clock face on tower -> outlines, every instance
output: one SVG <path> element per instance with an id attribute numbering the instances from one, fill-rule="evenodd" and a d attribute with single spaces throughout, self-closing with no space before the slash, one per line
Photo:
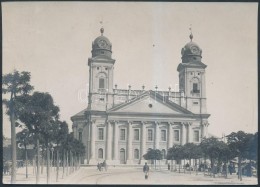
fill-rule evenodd
<path id="1" fill-rule="evenodd" d="M 192 46 L 191 48 L 191 52 L 194 54 L 199 54 L 200 52 L 199 48 L 195 46 Z"/>
<path id="2" fill-rule="evenodd" d="M 107 46 L 107 42 L 105 40 L 101 40 L 98 42 L 98 46 L 101 48 L 105 48 Z"/>

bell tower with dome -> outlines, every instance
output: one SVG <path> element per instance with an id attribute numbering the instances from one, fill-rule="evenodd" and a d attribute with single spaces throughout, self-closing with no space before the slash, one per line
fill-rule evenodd
<path id="1" fill-rule="evenodd" d="M 89 73 L 89 94 L 88 99 L 89 103 L 88 108 L 90 110 L 104 111 L 112 107 L 113 87 L 113 73 L 115 60 L 112 57 L 112 45 L 107 37 L 103 36 L 104 32 L 104 28 L 100 28 L 101 36 L 97 37 L 92 44 L 92 57 L 88 59 Z"/>
<path id="2" fill-rule="evenodd" d="M 193 36 L 191 32 L 190 37 L 190 42 L 188 43 L 183 47 L 181 52 L 182 56 L 182 63 L 179 64 L 177 70 L 179 73 L 179 88 L 181 92 L 184 92 L 186 102 L 184 107 L 194 113 L 199 114 L 207 113 L 206 106 L 206 104 L 205 71 L 207 65 L 201 62 L 202 56 L 202 51 L 200 47 L 194 42 L 193 41 Z"/>

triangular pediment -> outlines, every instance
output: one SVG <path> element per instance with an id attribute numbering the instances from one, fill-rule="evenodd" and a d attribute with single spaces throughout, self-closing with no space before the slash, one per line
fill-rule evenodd
<path id="1" fill-rule="evenodd" d="M 111 112 L 130 113 L 136 113 L 155 114 L 173 114 L 177 115 L 186 114 L 192 114 L 191 112 L 174 103 L 167 100 L 158 95 L 156 96 L 153 91 L 147 91 L 147 92 L 138 97 L 135 98 L 127 102 L 114 107 L 107 112 Z"/>

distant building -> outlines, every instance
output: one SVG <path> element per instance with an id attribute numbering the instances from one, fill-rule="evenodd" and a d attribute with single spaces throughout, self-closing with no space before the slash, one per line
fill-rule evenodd
<path id="1" fill-rule="evenodd" d="M 109 164 L 144 164 L 143 155 L 150 149 L 160 149 L 165 157 L 167 153 L 167 149 L 171 147 L 175 144 L 179 144 L 183 145 L 188 142 L 199 144 L 203 137 L 207 137 L 208 119 L 211 114 L 207 114 L 206 103 L 205 73 L 206 65 L 201 62 L 202 55 L 202 51 L 198 45 L 192 41 L 193 37 L 191 33 L 190 38 L 191 41 L 182 48 L 182 62 L 178 65 L 177 70 L 179 74 L 179 92 L 173 92 L 170 87 L 167 91 L 145 90 L 144 86 L 139 90 L 132 90 L 130 85 L 126 90 L 117 88 L 113 83 L 113 77 L 115 61 L 112 57 L 112 45 L 108 38 L 102 35 L 105 29 L 101 28 L 101 36 L 97 37 L 92 44 L 92 57 L 88 59 L 89 73 L 89 88 L 88 105 L 86 109 L 71 117 L 74 136 L 78 139 L 83 142 L 86 147 L 86 154 L 85 163 L 92 164 L 105 160 Z"/>

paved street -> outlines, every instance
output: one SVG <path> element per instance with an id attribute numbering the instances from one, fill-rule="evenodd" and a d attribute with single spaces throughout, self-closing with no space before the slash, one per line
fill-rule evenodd
<path id="1" fill-rule="evenodd" d="M 246 184 L 250 185 L 257 184 L 257 178 L 253 177 L 246 177 L 244 176 L 242 181 L 238 180 L 236 175 L 228 176 L 228 179 L 220 177 L 213 178 L 209 176 L 204 176 L 203 173 L 195 174 L 170 172 L 165 169 L 160 170 L 156 170 L 152 169 L 149 176 L 148 180 L 144 180 L 144 175 L 141 168 L 129 167 L 112 167 L 108 168 L 108 171 L 97 171 L 96 167 L 81 167 L 81 168 L 63 179 L 62 180 L 61 175 L 62 171 L 60 169 L 60 175 L 59 180 L 60 181 L 56 182 L 55 173 L 54 169 L 51 174 L 51 183 L 54 184 L 168 184 L 172 185 L 181 184 L 194 185 L 198 184 L 207 185 L 205 184 L 212 185 L 216 184 L 221 185 L 227 184 L 228 185 L 237 184 L 246 185 Z M 29 169 L 29 177 L 27 180 L 25 177 L 25 168 L 19 168 L 17 174 L 17 184 L 35 184 L 35 177 L 32 172 L 32 168 Z M 41 175 L 40 184 L 46 184 L 46 175 Z M 10 176 L 4 176 L 3 181 L 5 183 L 10 183 Z"/>

